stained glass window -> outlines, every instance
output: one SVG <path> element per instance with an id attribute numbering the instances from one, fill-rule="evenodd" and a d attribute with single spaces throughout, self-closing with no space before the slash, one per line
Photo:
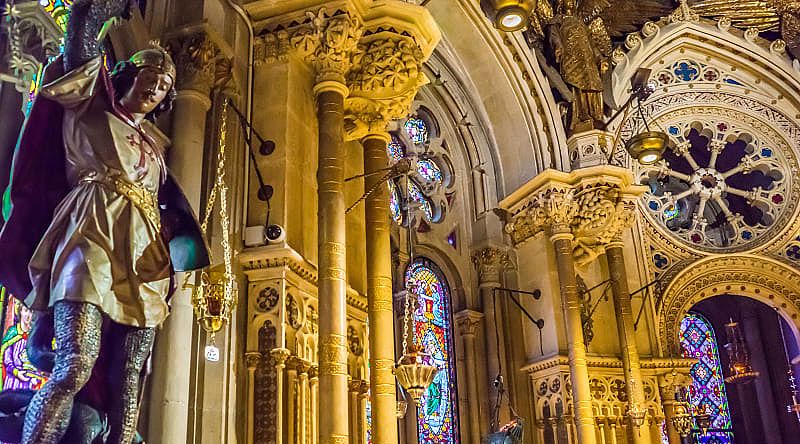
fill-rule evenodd
<path id="1" fill-rule="evenodd" d="M 459 442 L 457 430 L 457 424 L 455 370 L 452 341 L 452 327 L 449 289 L 437 266 L 428 260 L 420 259 L 411 264 L 406 273 L 407 288 L 411 288 L 418 298 L 418 307 L 414 314 L 414 322 L 415 344 L 422 347 L 432 358 L 439 371 L 421 400 L 417 409 L 419 440 L 419 444 L 455 444 Z"/>
<path id="2" fill-rule="evenodd" d="M 2 386 L 1 390 L 28 389 L 39 390 L 46 380 L 45 374 L 41 372 L 29 361 L 26 347 L 29 333 L 32 325 L 32 312 L 23 304 L 9 295 L 4 288 L 0 287 L 0 302 L 2 306 L 2 340 L 0 344 L 0 356 L 2 356 Z"/>
<path id="3" fill-rule="evenodd" d="M 712 417 L 712 429 L 732 429 L 731 418 L 722 373 L 717 343 L 712 326 L 704 317 L 695 313 L 689 313 L 682 319 L 680 331 L 680 338 L 683 349 L 683 356 L 698 359 L 690 371 L 693 383 L 690 387 L 687 402 L 695 409 L 705 408 Z M 699 444 L 732 444 L 732 432 L 709 432 L 699 438 Z"/>
<path id="4" fill-rule="evenodd" d="M 40 5 L 44 7 L 45 11 L 53 17 L 58 25 L 62 28 L 65 32 L 69 18 L 69 9 L 74 0 L 40 0 Z"/>
<path id="5" fill-rule="evenodd" d="M 405 151 L 402 144 L 396 137 L 392 137 L 391 141 L 387 144 L 387 152 L 391 161 L 396 161 L 402 159 L 405 155 Z"/>
<path id="6" fill-rule="evenodd" d="M 416 201 L 419 202 L 423 211 L 429 220 L 434 220 L 434 215 L 432 206 L 430 202 L 423 194 L 418 187 L 413 181 L 408 181 L 408 192 L 411 198 Z"/>
<path id="7" fill-rule="evenodd" d="M 420 159 L 417 163 L 417 169 L 420 175 L 424 178 L 429 181 L 436 182 L 442 182 L 442 175 L 441 171 L 437 165 L 430 159 Z"/>
<path id="8" fill-rule="evenodd" d="M 402 215 L 400 202 L 400 198 L 398 190 L 393 180 L 389 180 L 388 183 L 389 188 L 390 210 L 391 215 L 394 221 L 398 223 L 402 223 Z"/>
<path id="9" fill-rule="evenodd" d="M 416 144 L 423 144 L 428 141 L 429 133 L 427 126 L 424 120 L 418 117 L 411 117 L 406 120 L 404 126 L 405 130 L 412 142 Z"/>

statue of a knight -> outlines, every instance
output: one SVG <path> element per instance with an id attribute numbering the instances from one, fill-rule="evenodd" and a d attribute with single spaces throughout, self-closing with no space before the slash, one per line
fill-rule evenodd
<path id="1" fill-rule="evenodd" d="M 208 251 L 188 203 L 166 169 L 165 156 L 168 140 L 152 122 L 158 115 L 170 109 L 174 96 L 176 68 L 168 53 L 159 48 L 141 50 L 108 72 L 97 36 L 109 19 L 129 16 L 132 0 L 76 0 L 73 4 L 62 57 L 47 65 L 43 84 L 26 121 L 15 151 L 5 224 L 0 235 L 0 282 L 39 315 L 28 345 L 31 360 L 50 375 L 40 391 L 19 395 L 27 406 L 19 441 L 24 444 L 89 443 L 103 442 L 117 444 L 135 442 L 142 368 L 152 349 L 155 329 L 169 314 L 168 300 L 174 287 L 174 272 L 196 269 L 208 265 Z M 64 437 L 69 430 L 91 427 L 102 424 L 96 436 Z M 88 406 L 95 418 L 83 417 L 75 412 Z M 55 350 L 48 348 L 54 335 Z"/>

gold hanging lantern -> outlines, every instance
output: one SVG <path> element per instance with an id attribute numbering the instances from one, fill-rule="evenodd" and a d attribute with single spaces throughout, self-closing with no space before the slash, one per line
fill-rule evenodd
<path id="1" fill-rule="evenodd" d="M 233 255 L 229 237 L 230 225 L 230 220 L 228 212 L 228 190 L 225 180 L 225 154 L 227 130 L 227 118 L 228 98 L 223 103 L 219 137 L 219 145 L 217 159 L 217 167 L 215 181 L 207 202 L 201 226 L 202 236 L 207 236 L 209 222 L 217 199 L 219 199 L 219 212 L 221 235 L 221 245 L 223 252 L 223 259 L 222 263 L 203 270 L 199 272 L 199 283 L 195 285 L 189 284 L 189 277 L 188 273 L 183 287 L 192 289 L 192 302 L 197 319 L 205 331 L 210 335 L 209 344 L 206 348 L 206 358 L 213 361 L 218 359 L 218 350 L 214 344 L 215 333 L 221 330 L 230 319 L 233 308 L 236 304 L 238 291 L 236 279 L 232 269 Z"/>
<path id="2" fill-rule="evenodd" d="M 412 346 L 410 350 L 402 356 L 395 367 L 395 374 L 400 384 L 411 397 L 418 407 L 420 404 L 420 399 L 432 382 L 439 370 L 432 362 L 432 357 L 418 347 Z"/>
<path id="3" fill-rule="evenodd" d="M 723 380 L 727 383 L 736 384 L 749 383 L 759 376 L 759 372 L 753 370 L 750 361 L 750 354 L 738 322 L 731 321 L 725 325 L 728 341 L 724 346 L 728 354 L 729 360 L 729 369 L 730 375 Z"/>
<path id="4" fill-rule="evenodd" d="M 679 401 L 674 403 L 674 414 L 671 421 L 673 427 L 681 437 L 685 438 L 690 434 L 693 428 L 693 419 L 689 412 L 689 407 L 687 403 L 682 401 Z"/>

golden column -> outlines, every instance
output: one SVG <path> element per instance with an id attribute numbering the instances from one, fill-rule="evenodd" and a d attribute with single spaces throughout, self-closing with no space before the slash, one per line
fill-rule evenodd
<path id="1" fill-rule="evenodd" d="M 375 444 L 395 444 L 398 439 L 398 425 L 396 415 L 396 405 L 397 399 L 395 379 L 393 372 L 395 342 L 392 287 L 392 273 L 390 235 L 390 221 L 388 189 L 385 183 L 381 183 L 383 174 L 376 174 L 365 177 L 365 190 L 378 187 L 365 201 L 366 254 L 367 270 L 367 286 L 369 329 L 371 406 L 373 422 L 373 432 L 372 439 Z M 363 139 L 364 153 L 364 171 L 368 174 L 387 167 L 388 161 L 386 149 L 389 138 L 387 133 L 373 133 Z"/>
<path id="2" fill-rule="evenodd" d="M 631 223 L 635 200 L 646 188 L 633 184 L 633 175 L 624 168 L 603 165 L 580 168 L 568 173 L 552 170 L 544 171 L 500 203 L 500 207 L 506 211 L 506 230 L 516 245 L 524 242 L 545 230 L 554 246 L 566 331 L 577 437 L 580 444 L 592 444 L 596 442 L 596 428 L 592 410 L 592 402 L 581 313 L 581 303 L 576 281 L 575 264 L 588 264 L 602 254 L 604 247 L 619 237 L 621 231 Z M 641 390 L 642 382 L 640 376 L 637 383 L 632 384 Z M 618 285 L 617 291 L 623 291 Z M 625 266 L 621 263 L 614 266 Z"/>
<path id="3" fill-rule="evenodd" d="M 346 444 L 348 440 L 348 419 L 346 414 L 348 403 L 348 380 L 346 328 L 346 243 L 344 185 L 345 146 L 344 141 L 344 101 L 349 92 L 345 79 L 350 63 L 351 52 L 355 47 L 363 29 L 359 19 L 345 13 L 326 18 L 321 13 L 314 24 L 317 38 L 311 59 L 316 72 L 316 82 L 313 89 L 317 104 L 319 164 L 317 173 L 318 191 L 318 290 L 319 308 L 319 403 L 333 413 L 319 416 L 319 443 L 324 444 Z"/>
<path id="4" fill-rule="evenodd" d="M 388 189 L 385 182 L 388 163 L 387 146 L 391 138 L 387 131 L 388 122 L 405 117 L 410 112 L 413 99 L 420 87 L 428 83 L 422 65 L 430 55 L 439 39 L 438 31 L 424 8 L 396 1 L 391 11 L 404 21 L 413 15 L 419 22 L 406 22 L 404 32 L 399 30 L 397 20 L 390 26 L 381 25 L 388 17 L 369 22 L 365 25 L 369 30 L 379 29 L 360 40 L 348 78 L 348 85 L 351 93 L 346 102 L 348 139 L 362 141 L 364 153 L 365 192 L 369 193 L 364 202 L 369 329 L 371 402 L 373 431 L 372 440 L 375 444 L 395 444 L 398 440 L 397 399 L 395 378 L 392 371 L 395 358 L 394 323 L 392 293 L 392 273 L 390 235 L 391 226 Z"/>
<path id="5" fill-rule="evenodd" d="M 255 401 L 255 372 L 262 359 L 261 353 L 257 351 L 245 352 L 245 360 L 247 368 L 247 409 L 246 432 L 246 443 L 252 443 L 254 440 L 254 423 Z"/>
<path id="6" fill-rule="evenodd" d="M 556 256 L 558 275 L 567 335 L 568 351 L 575 419 L 579 444 L 592 444 L 596 442 L 595 425 L 591 404 L 592 400 L 586 356 L 586 348 L 582 326 L 580 298 L 578 293 L 573 256 L 573 236 L 568 226 L 561 223 L 554 223 L 549 228 L 550 239 L 553 244 Z M 560 205 L 570 205 L 563 201 Z M 560 199 L 567 198 L 562 194 Z"/>
<path id="7" fill-rule="evenodd" d="M 643 426 L 648 412 L 645 407 L 644 386 L 640 366 L 640 360 L 636 342 L 631 302 L 623 253 L 623 244 L 621 239 L 617 238 L 606 246 L 605 251 L 611 283 L 618 334 L 624 373 L 626 391 L 628 396 L 628 419 L 632 431 L 631 436 L 635 444 L 646 444 L 650 442 L 649 428 Z"/>

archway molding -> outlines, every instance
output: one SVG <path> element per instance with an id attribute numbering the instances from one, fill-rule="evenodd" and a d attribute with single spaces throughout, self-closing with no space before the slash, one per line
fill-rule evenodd
<path id="1" fill-rule="evenodd" d="M 778 260 L 756 255 L 719 255 L 703 258 L 693 263 L 676 275 L 669 283 L 662 296 L 661 308 L 658 314 L 658 320 L 661 349 L 666 351 L 675 349 L 678 343 L 678 335 L 681 319 L 697 303 L 705 299 L 724 294 L 734 294 L 751 298 L 776 309 L 793 329 L 796 338 L 800 329 L 800 272 Z"/>

